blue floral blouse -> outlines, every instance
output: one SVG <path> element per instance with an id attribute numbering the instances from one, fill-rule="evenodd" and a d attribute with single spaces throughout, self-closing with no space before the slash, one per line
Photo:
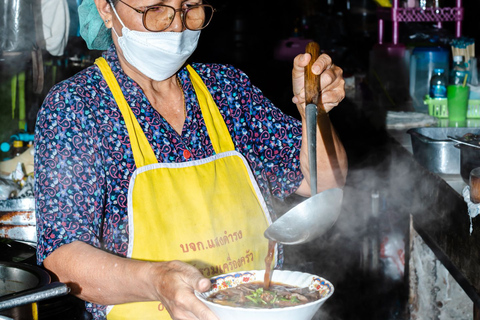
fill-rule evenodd
<path id="1" fill-rule="evenodd" d="M 38 115 L 35 133 L 35 188 L 38 244 L 37 249 L 37 260 L 39 264 L 52 252 L 61 245 L 79 240 L 122 256 L 126 255 L 128 244 L 128 228 L 127 199 L 129 180 L 136 168 L 125 123 L 113 97 L 97 66 L 93 65 L 54 86 L 47 96 Z M 281 200 L 295 191 L 303 178 L 300 168 L 301 122 L 283 113 L 272 104 L 243 72 L 229 65 L 193 63 L 192 67 L 197 71 L 212 95 L 225 121 L 236 148 L 248 161 L 273 217 L 273 196 Z M 188 72 L 185 67 L 178 72 L 185 96 L 186 118 L 182 133 L 178 134 L 150 104 L 141 87 L 122 71 L 114 46 L 102 54 L 112 69 L 127 100 L 160 162 L 182 162 L 196 160 L 210 156 L 214 153 Z M 98 319 L 105 319 L 105 307 L 87 303 L 87 309 Z"/>

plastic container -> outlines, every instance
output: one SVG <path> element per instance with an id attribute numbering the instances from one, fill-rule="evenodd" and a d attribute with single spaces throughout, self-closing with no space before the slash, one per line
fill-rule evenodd
<path id="1" fill-rule="evenodd" d="M 476 85 L 471 84 L 469 85 L 470 89 L 470 92 L 469 99 L 474 100 L 480 100 L 480 86 L 476 86 Z"/>
<path id="2" fill-rule="evenodd" d="M 476 57 L 472 57 L 470 60 L 470 66 L 469 66 L 471 78 L 470 84 L 474 86 L 478 86 L 479 85 L 478 76 L 478 72 L 477 59 Z"/>
<path id="3" fill-rule="evenodd" d="M 466 121 L 467 114 L 469 101 L 469 87 L 460 85 L 448 85 L 447 89 L 448 109 L 449 116 L 448 117 L 450 121 L 461 122 Z"/>
<path id="4" fill-rule="evenodd" d="M 458 55 L 453 57 L 453 66 L 449 76 L 449 84 L 454 85 L 463 85 L 464 81 L 466 81 L 466 83 L 470 83 L 471 78 L 469 74 L 468 67 L 464 60 L 464 56 L 458 56 Z"/>
<path id="5" fill-rule="evenodd" d="M 444 68 L 445 74 L 449 74 L 450 52 L 446 48 L 440 47 L 416 47 L 412 52 L 410 60 L 410 68 L 409 91 L 415 111 L 420 112 L 427 113 L 428 109 L 424 102 L 424 98 L 429 92 L 430 80 L 433 74 L 435 68 Z"/>
<path id="6" fill-rule="evenodd" d="M 431 98 L 437 99 L 446 98 L 447 96 L 447 77 L 446 77 L 444 69 L 440 68 L 436 68 L 431 78 L 430 82 L 429 93 Z"/>
<path id="7" fill-rule="evenodd" d="M 424 101 L 424 102 L 428 109 L 428 114 L 435 117 L 442 119 L 448 119 L 448 101 L 446 98 L 442 99 L 433 99 L 428 95 L 426 95 Z M 467 113 L 467 119 L 480 119 L 480 99 L 469 99 Z"/>

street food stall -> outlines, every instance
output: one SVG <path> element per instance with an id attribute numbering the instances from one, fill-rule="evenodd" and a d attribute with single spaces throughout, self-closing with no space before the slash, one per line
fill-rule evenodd
<path id="1" fill-rule="evenodd" d="M 456 0 L 439 7 L 422 7 L 423 2 L 393 0 L 384 8 L 379 1 L 330 1 L 326 4 L 311 0 L 296 4 L 278 4 L 275 15 L 260 14 L 268 9 L 264 3 L 255 4 L 256 10 L 250 15 L 243 4 L 218 3 L 204 4 L 215 16 L 210 27 L 201 34 L 207 40 L 198 47 L 195 58 L 237 64 L 274 104 L 293 117 L 300 117 L 291 96 L 291 72 L 291 61 L 312 39 L 343 69 L 346 97 L 327 117 L 343 143 L 348 159 L 348 173 L 340 198 L 339 214 L 321 228 L 323 232 L 307 242 L 287 243 L 268 252 L 268 257 L 283 260 L 282 272 L 268 269 L 272 262 L 265 262 L 266 270 L 242 270 L 241 266 L 254 257 L 250 251 L 238 259 L 228 256 L 224 264 L 212 266 L 196 266 L 206 276 L 215 276 L 211 291 L 216 294 L 220 287 L 231 287 L 233 283 L 272 280 L 293 278 L 299 287 L 316 287 L 317 298 L 294 316 L 281 310 L 254 312 L 242 306 L 234 312 L 212 303 L 214 298 L 197 292 L 195 296 L 218 314 L 235 314 L 252 319 L 355 319 L 480 319 L 480 228 L 477 205 L 469 201 L 469 174 L 476 165 L 476 153 L 457 140 L 469 134 L 480 136 L 479 90 L 475 50 L 470 41 L 479 35 L 471 31 L 471 3 Z M 0 40 L 0 285 L 0 309 L 0 319 L 91 319 L 90 311 L 98 307 L 76 297 L 79 289 L 75 283 L 60 283 L 38 260 L 37 236 L 50 231 L 38 227 L 34 187 L 35 127 L 39 110 L 50 89 L 58 82 L 69 78 L 93 64 L 103 51 L 89 49 L 79 34 L 78 7 L 83 1 L 49 1 L 31 0 L 0 4 L 0 15 L 4 16 Z M 471 93 L 464 120 L 451 119 L 448 115 L 447 97 L 436 99 L 427 92 L 435 69 L 451 67 L 451 54 L 468 56 L 469 72 L 462 87 L 468 86 Z M 242 230 L 227 231 L 205 242 L 181 243 L 182 254 L 204 252 L 240 241 L 245 235 Z M 275 199 L 270 204 L 279 217 L 309 201 L 306 197 L 293 194 L 282 201 Z M 254 288 L 246 288 L 250 302 L 267 304 Z M 306 292 L 296 290 L 292 299 L 288 287 L 287 301 L 275 298 L 273 304 L 291 303 Z M 262 240 L 272 245 L 273 236 L 266 232 Z M 181 156 L 188 160 L 194 151 L 185 149 Z M 387 43 L 384 37 L 391 30 L 393 43 Z M 24 16 L 31 16 L 34 26 L 25 22 Z M 163 312 L 167 308 L 160 303 L 154 307 Z M 275 17 L 281 17 L 285 24 L 275 24 Z M 348 21 L 358 22 L 358 29 L 348 25 Z M 158 6 L 154 1 L 143 1 L 147 5 Z M 125 237 L 124 232 L 115 233 L 114 237 Z M 11 287 L 10 283 L 21 283 L 20 287 Z M 105 139 L 106 146 L 116 138 Z M 121 195 L 118 203 L 128 201 Z M 48 133 L 47 141 L 57 133 Z M 472 151 L 467 162 L 466 151 Z M 56 201 L 52 191 L 50 201 Z"/>

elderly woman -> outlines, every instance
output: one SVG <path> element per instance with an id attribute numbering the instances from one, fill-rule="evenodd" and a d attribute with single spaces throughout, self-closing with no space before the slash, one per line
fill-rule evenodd
<path id="1" fill-rule="evenodd" d="M 293 193 L 309 197 L 309 171 L 304 131 L 304 69 L 312 58 L 307 54 L 296 56 L 293 68 L 293 100 L 301 115 L 301 121 L 285 115 L 271 103 L 243 72 L 229 65 L 185 63 L 196 47 L 201 30 L 208 25 L 214 12 L 212 7 L 197 0 L 167 0 L 84 0 L 79 10 L 83 36 L 91 49 L 107 49 L 95 64 L 52 88 L 39 112 L 36 129 L 35 187 L 38 222 L 37 259 L 61 281 L 67 283 L 75 295 L 86 301 L 86 309 L 97 319 L 217 319 L 195 296 L 194 289 L 204 293 L 211 286 L 208 277 L 229 271 L 263 269 L 268 245 L 262 234 L 275 217 L 272 207 L 273 197 L 283 199 Z M 312 73 L 321 74 L 322 99 L 328 112 L 344 98 L 342 71 L 327 55 L 321 55 L 312 67 Z M 320 138 L 318 142 L 318 187 L 319 191 L 343 184 L 335 179 Z M 341 143 L 333 132 L 341 176 L 346 176 L 346 157 Z M 281 266 L 283 257 L 281 248 L 277 248 L 277 267 Z"/>

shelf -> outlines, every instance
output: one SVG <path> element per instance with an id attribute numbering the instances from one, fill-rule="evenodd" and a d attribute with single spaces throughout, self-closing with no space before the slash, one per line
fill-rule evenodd
<path id="1" fill-rule="evenodd" d="M 377 17 L 380 19 L 401 22 L 447 22 L 462 21 L 464 13 L 463 7 L 460 8 L 456 7 L 434 8 L 428 8 L 424 9 L 418 8 L 384 8 L 382 7 L 377 9 Z"/>
<path id="2" fill-rule="evenodd" d="M 402 22 L 406 23 L 411 22 L 436 22 L 438 28 L 442 28 L 442 22 L 455 22 L 455 35 L 457 38 L 461 37 L 462 31 L 462 21 L 464 17 L 464 10 L 462 4 L 462 0 L 456 0 L 456 7 L 428 8 L 403 8 L 399 7 L 399 0 L 393 0 L 393 4 L 391 8 L 381 7 L 377 8 L 378 26 L 378 43 L 383 45 L 384 27 L 384 20 L 391 21 L 392 23 L 392 44 L 398 45 L 399 23 Z"/>

